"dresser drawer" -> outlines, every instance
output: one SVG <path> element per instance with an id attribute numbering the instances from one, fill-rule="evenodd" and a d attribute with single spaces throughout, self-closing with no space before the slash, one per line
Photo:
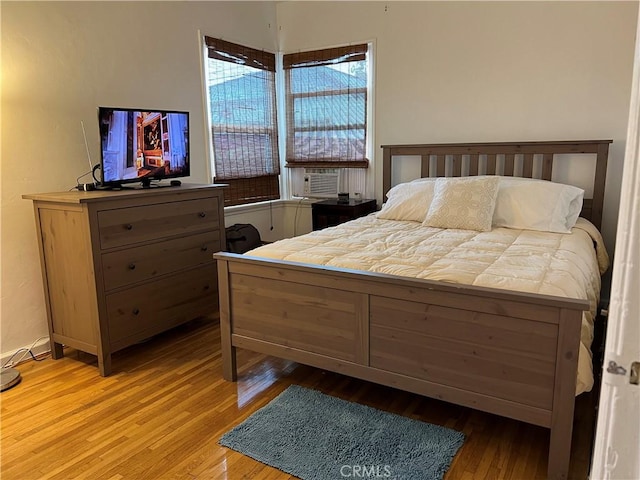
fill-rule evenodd
<path id="1" fill-rule="evenodd" d="M 212 254 L 221 250 L 220 237 L 220 232 L 216 230 L 209 232 L 202 233 L 146 245 L 115 251 L 102 255 L 102 262 L 105 292 L 116 288 L 161 276 L 179 270 L 213 262 Z"/>
<path id="2" fill-rule="evenodd" d="M 174 235 L 183 235 L 205 230 L 214 230 L 220 228 L 220 220 L 218 216 L 218 197 L 207 198 L 124 208 L 98 212 L 98 219 L 100 243 L 101 249 L 106 249 L 159 239 Z"/>
<path id="3" fill-rule="evenodd" d="M 166 330 L 198 316 L 210 314 L 216 311 L 218 307 L 217 280 L 217 270 L 214 264 L 186 271 L 106 296 L 107 313 L 111 350 L 117 350 Z"/>

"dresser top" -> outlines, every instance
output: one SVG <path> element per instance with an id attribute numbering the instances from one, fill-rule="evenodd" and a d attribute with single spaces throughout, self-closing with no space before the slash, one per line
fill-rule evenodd
<path id="1" fill-rule="evenodd" d="M 210 190 L 223 188 L 227 185 L 221 184 L 183 184 L 179 186 L 170 186 L 169 184 L 147 188 L 133 188 L 118 190 L 97 190 L 88 192 L 75 190 L 63 192 L 58 192 L 27 194 L 22 195 L 23 199 L 38 201 L 62 203 L 74 204 L 89 203 L 96 201 L 104 201 L 130 198 L 144 196 L 150 198 L 156 196 L 178 196 L 182 193 L 191 192 L 201 190 Z"/>

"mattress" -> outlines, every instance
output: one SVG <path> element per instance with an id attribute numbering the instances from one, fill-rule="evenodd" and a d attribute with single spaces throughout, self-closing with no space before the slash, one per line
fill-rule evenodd
<path id="1" fill-rule="evenodd" d="M 426 227 L 417 222 L 379 219 L 375 213 L 337 226 L 268 244 L 250 251 L 245 255 L 424 279 L 589 300 L 590 309 L 583 314 L 576 394 L 591 390 L 594 382 L 590 347 L 593 339 L 594 322 L 601 284 L 601 275 L 608 268 L 609 260 L 599 231 L 587 220 L 580 218 L 569 234 L 499 228 L 486 232 Z"/>

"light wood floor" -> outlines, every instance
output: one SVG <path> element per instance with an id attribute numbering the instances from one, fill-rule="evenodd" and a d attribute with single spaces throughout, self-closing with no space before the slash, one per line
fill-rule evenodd
<path id="1" fill-rule="evenodd" d="M 114 355 L 112 375 L 106 379 L 99 376 L 94 357 L 67 348 L 64 359 L 26 362 L 18 367 L 22 375 L 22 384 L 1 393 L 1 480 L 62 479 L 96 479 L 289 479 L 293 477 L 216 444 L 220 435 L 266 404 L 290 384 L 306 386 L 332 395 L 424 421 L 447 426 L 465 432 L 467 438 L 447 475 L 446 480 L 491 479 L 541 479 L 545 477 L 549 433 L 545 429 L 456 406 L 293 363 L 243 351 L 238 354 L 239 382 L 225 382 L 221 376 L 218 322 L 211 319 L 195 321 Z M 581 395 L 578 399 L 570 478 L 583 480 L 587 477 L 593 425 L 593 395 Z"/>

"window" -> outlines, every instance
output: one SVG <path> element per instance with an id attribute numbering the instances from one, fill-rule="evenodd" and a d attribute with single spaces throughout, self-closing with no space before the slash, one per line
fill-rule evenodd
<path id="1" fill-rule="evenodd" d="M 287 132 L 287 167 L 336 167 L 365 168 L 369 165 L 366 157 L 367 107 L 367 44 L 350 46 L 284 55 Z"/>
<path id="2" fill-rule="evenodd" d="M 225 206 L 244 204 L 280 198 L 279 187 L 279 161 L 277 135 L 275 89 L 275 55 L 214 38 L 204 37 L 207 48 L 207 81 L 214 160 L 214 181 L 228 184 L 229 188 L 225 192 Z"/>

